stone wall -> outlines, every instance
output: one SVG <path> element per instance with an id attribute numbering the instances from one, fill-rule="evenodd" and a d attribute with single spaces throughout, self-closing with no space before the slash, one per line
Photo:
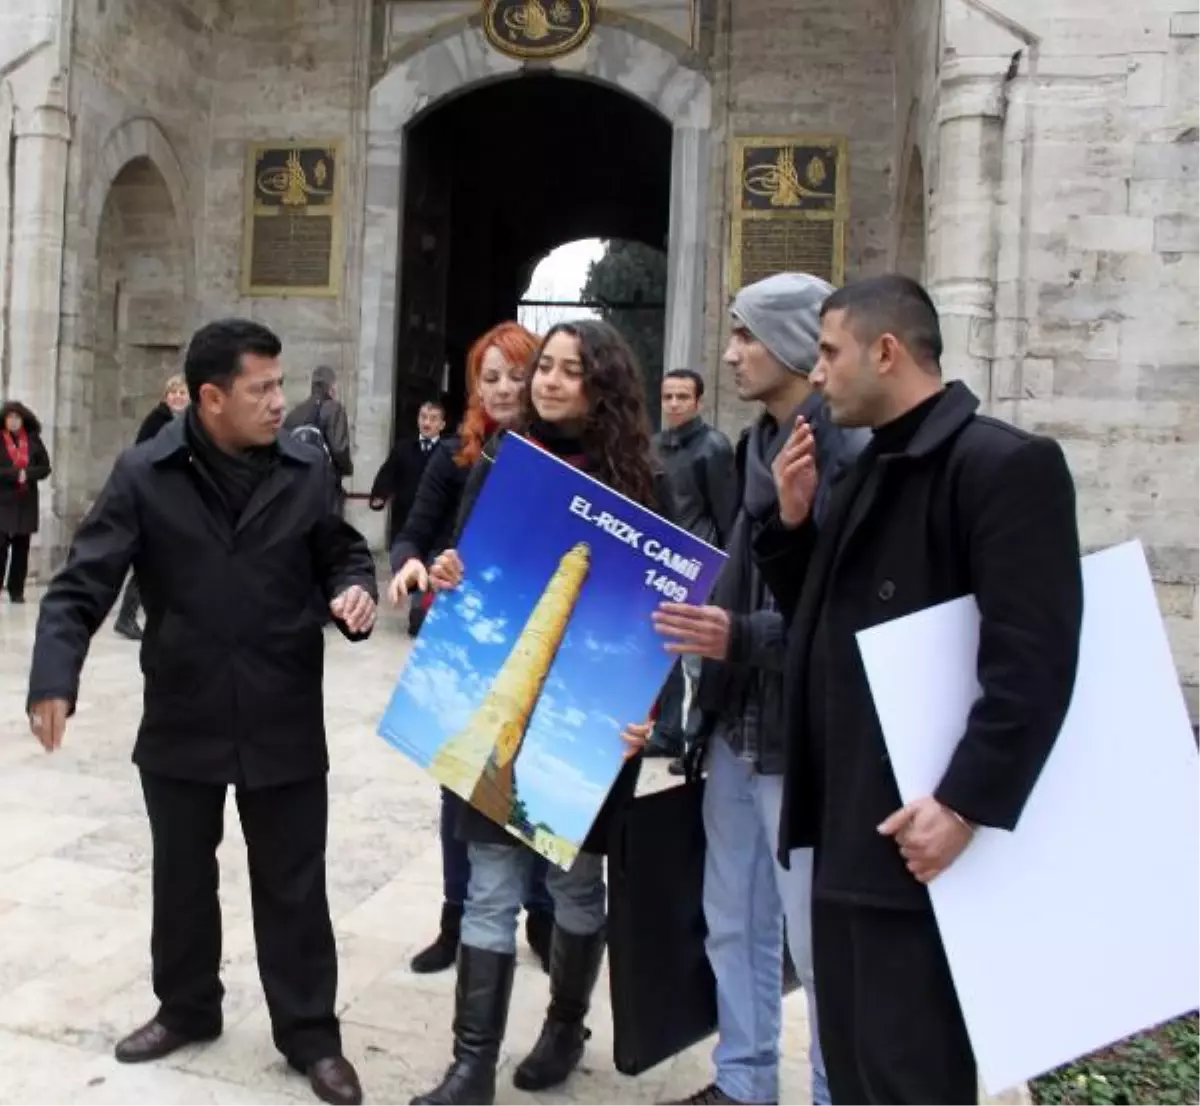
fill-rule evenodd
<path id="1" fill-rule="evenodd" d="M 338 371 L 342 394 L 350 411 L 354 410 L 354 375 L 365 163 L 364 140 L 371 5 L 365 0 L 241 0 L 234 9 L 214 67 L 215 83 L 209 129 L 206 211 L 198 272 L 201 312 L 206 318 L 232 313 L 249 315 L 273 327 L 283 339 L 288 391 L 293 400 L 307 394 L 310 370 L 320 363 L 330 364 Z M 334 261 L 342 271 L 342 294 L 335 298 L 246 298 L 240 292 L 246 153 L 250 142 L 340 140 L 343 145 L 343 254 Z"/>
<path id="2" fill-rule="evenodd" d="M 1001 416 L 1061 440 L 1076 477 L 1082 541 L 1089 550 L 1139 537 L 1148 551 L 1183 684 L 1195 716 L 1197 675 L 1197 321 L 1197 15 L 1177 0 L 1129 5 L 1101 0 L 1056 0 L 1052 14 L 1033 0 L 1011 0 L 991 7 L 1037 37 L 1030 48 L 964 0 L 948 0 L 947 52 L 971 66 L 1002 59 L 1019 47 L 1023 53 L 1008 91 L 998 194 L 999 255 L 990 406 Z M 938 225 L 935 235 L 949 235 L 953 229 Z"/>
<path id="3" fill-rule="evenodd" d="M 894 84 L 896 37 L 894 5 L 887 0 L 738 0 L 720 5 L 712 58 L 714 82 L 714 148 L 707 270 L 707 304 L 703 367 L 717 422 L 730 431 L 741 426 L 751 413 L 737 400 L 728 377 L 721 369 L 721 356 L 728 338 L 727 306 L 734 289 L 728 287 L 725 264 L 729 249 L 732 182 L 728 165 L 732 135 L 817 133 L 845 135 L 849 143 L 850 214 L 846 253 L 847 279 L 885 270 L 894 251 L 891 223 L 896 123 Z"/>

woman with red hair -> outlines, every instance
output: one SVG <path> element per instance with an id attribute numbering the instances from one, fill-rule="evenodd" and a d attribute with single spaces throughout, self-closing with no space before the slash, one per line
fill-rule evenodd
<path id="1" fill-rule="evenodd" d="M 445 548 L 453 532 L 467 476 L 495 432 L 512 427 L 520 418 L 526 376 L 540 339 L 515 322 L 504 322 L 485 333 L 469 350 L 466 368 L 468 407 L 456 438 L 443 439 L 431 454 L 405 522 L 391 548 L 390 558 L 394 576 L 388 594 L 397 606 L 414 591 L 432 597 L 425 563 Z M 440 827 L 443 864 L 444 899 L 439 933 L 434 942 L 415 957 L 410 965 L 415 973 L 443 971 L 455 963 L 470 872 L 467 844 L 456 838 L 455 829 L 462 800 L 443 788 Z M 552 903 L 545 885 L 546 861 L 536 867 L 525 899 L 527 939 L 547 971 L 554 917 Z M 422 602 L 422 596 L 412 595 L 412 602 Z"/>

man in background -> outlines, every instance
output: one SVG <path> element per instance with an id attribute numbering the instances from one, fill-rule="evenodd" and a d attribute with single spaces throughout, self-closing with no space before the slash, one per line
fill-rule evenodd
<path id="1" fill-rule="evenodd" d="M 727 544 L 738 507 L 734 451 L 728 438 L 706 422 L 701 413 L 705 385 L 699 373 L 688 369 L 673 369 L 664 376 L 661 395 L 666 428 L 654 436 L 654 447 L 670 483 L 675 511 L 673 521 L 698 538 L 722 549 Z M 685 746 L 685 706 L 699 673 L 697 657 L 685 656 L 674 666 L 664 686 L 659 705 L 659 716 L 645 755 L 680 757 Z"/>
<path id="2" fill-rule="evenodd" d="M 345 496 L 342 482 L 354 474 L 348 420 L 345 408 L 339 399 L 336 374 L 331 366 L 321 365 L 312 371 L 310 396 L 291 411 L 284 422 L 284 429 L 296 437 L 316 445 L 324 451 L 332 467 L 339 511 L 344 508 Z"/>
<path id="3" fill-rule="evenodd" d="M 402 528 L 412 507 L 421 478 L 434 450 L 444 435 L 447 422 L 446 407 L 440 399 L 430 399 L 422 404 L 418 413 L 416 438 L 399 438 L 376 475 L 371 489 L 369 504 L 372 510 L 382 510 L 391 502 L 389 525 L 389 548 Z"/>

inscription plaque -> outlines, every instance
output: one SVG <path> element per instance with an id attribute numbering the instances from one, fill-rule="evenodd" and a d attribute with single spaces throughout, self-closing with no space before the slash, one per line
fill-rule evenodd
<path id="1" fill-rule="evenodd" d="M 253 296 L 337 296 L 340 286 L 341 201 L 340 150 L 337 143 L 271 143 L 250 146 L 247 157 L 246 208 L 242 272 L 242 292 Z"/>
<path id="2" fill-rule="evenodd" d="M 730 296 L 746 285 L 782 271 L 805 271 L 840 286 L 844 279 L 845 230 L 848 211 L 847 147 L 845 138 L 822 136 L 747 136 L 734 138 L 731 261 L 729 268 Z"/>

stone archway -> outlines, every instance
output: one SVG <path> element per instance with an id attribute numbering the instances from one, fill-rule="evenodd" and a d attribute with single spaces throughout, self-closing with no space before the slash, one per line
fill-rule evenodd
<path id="1" fill-rule="evenodd" d="M 895 264 L 896 270 L 919 281 L 924 281 L 927 269 L 927 251 L 925 177 L 920 149 L 914 146 L 910 152 L 908 168 L 898 214 L 898 234 Z"/>
<path id="2" fill-rule="evenodd" d="M 402 197 L 406 166 L 406 128 L 419 115 L 449 98 L 486 83 L 520 75 L 523 65 L 491 48 L 475 16 L 451 21 L 413 47 L 394 56 L 392 67 L 371 91 L 368 114 L 366 195 L 358 352 L 356 434 L 360 470 L 371 473 L 386 456 L 391 430 L 396 344 Z M 555 71 L 620 90 L 662 116 L 671 125 L 671 186 L 665 359 L 671 365 L 698 364 L 702 343 L 711 149 L 712 86 L 687 48 L 671 45 L 662 33 L 630 16 L 615 17 L 602 11 L 593 34 L 581 49 L 549 64 Z"/>
<path id="3" fill-rule="evenodd" d="M 187 184 L 180 162 L 161 128 L 150 118 L 133 118 L 111 131 L 93 163 L 81 167 L 83 204 L 68 224 L 68 255 L 76 260 L 64 274 L 64 314 L 76 321 L 65 333 L 60 359 L 56 414 L 54 550 L 61 548 L 89 506 L 120 448 L 130 443 L 138 422 L 148 409 L 150 376 L 161 381 L 177 368 L 194 308 L 194 257 Z M 120 402 L 120 387 L 130 388 L 124 409 Z"/>
<path id="4" fill-rule="evenodd" d="M 187 253 L 177 233 L 174 206 L 163 175 L 147 156 L 131 159 L 115 177 L 102 210 L 97 234 L 96 281 L 88 430 L 88 497 L 96 495 L 119 451 L 133 441 L 139 423 L 160 398 L 166 378 L 180 370 L 185 330 Z"/>

